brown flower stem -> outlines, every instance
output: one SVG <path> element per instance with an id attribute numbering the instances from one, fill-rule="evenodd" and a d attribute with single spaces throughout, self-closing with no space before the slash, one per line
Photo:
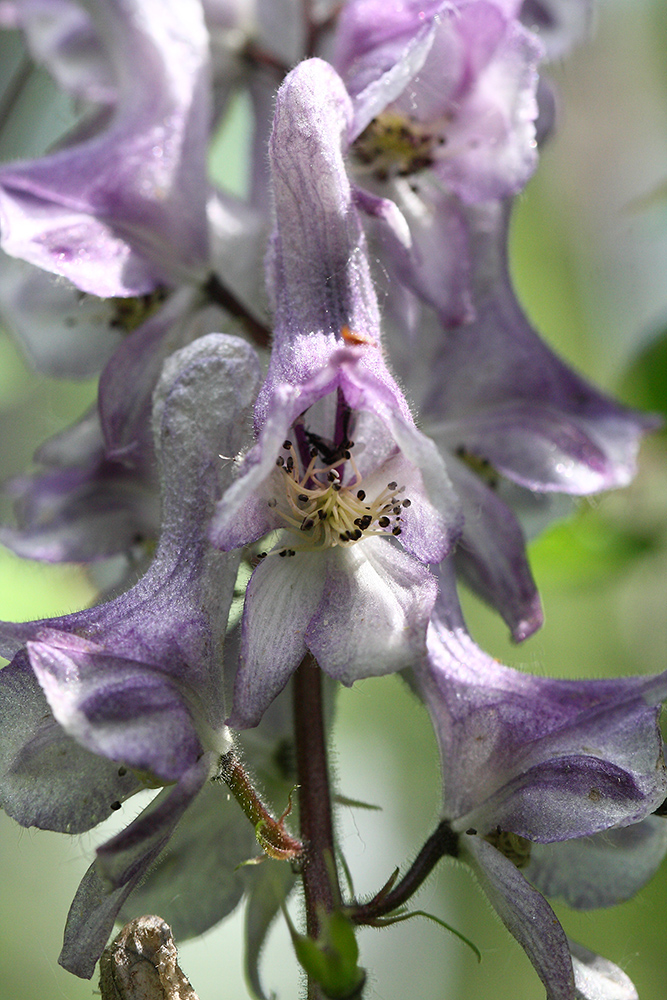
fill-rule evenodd
<path id="1" fill-rule="evenodd" d="M 301 858 L 303 847 L 301 841 L 293 837 L 285 828 L 284 821 L 290 810 L 291 800 L 286 811 L 277 819 L 272 815 L 264 804 L 235 752 L 232 750 L 220 758 L 220 777 L 227 785 L 254 827 L 258 842 L 267 855 L 275 859 L 297 861 Z"/>
<path id="2" fill-rule="evenodd" d="M 222 281 L 217 274 L 211 273 L 202 287 L 204 292 L 211 300 L 224 308 L 234 317 L 240 320 L 245 327 L 249 335 L 259 347 L 266 347 L 270 344 L 271 334 L 270 330 L 257 320 L 242 303 Z"/>
<path id="3" fill-rule="evenodd" d="M 323 714 L 321 672 L 313 657 L 308 653 L 294 675 L 293 686 L 297 772 L 298 776 L 301 835 L 304 844 L 303 875 L 307 931 L 310 938 L 317 939 L 320 929 L 320 912 L 330 913 L 341 904 L 341 897 L 336 868 L 325 728 Z"/>
<path id="4" fill-rule="evenodd" d="M 353 923 L 361 925 L 372 924 L 377 920 L 390 914 L 406 903 L 419 888 L 443 856 L 457 857 L 458 853 L 458 836 L 451 828 L 447 820 L 443 820 L 427 840 L 405 875 L 395 886 L 390 879 L 389 889 L 384 889 L 374 898 L 363 904 L 356 904 L 345 909 Z"/>

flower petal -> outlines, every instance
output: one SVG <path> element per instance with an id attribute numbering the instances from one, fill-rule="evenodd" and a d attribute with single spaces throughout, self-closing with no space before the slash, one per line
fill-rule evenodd
<path id="1" fill-rule="evenodd" d="M 320 601 L 325 581 L 326 557 L 319 553 L 297 552 L 295 556 L 282 558 L 276 554 L 270 554 L 255 569 L 247 587 L 243 617 L 241 657 L 235 683 L 233 711 L 228 723 L 235 728 L 246 728 L 257 725 L 267 707 L 284 687 L 306 652 L 306 628 Z"/>
<path id="2" fill-rule="evenodd" d="M 327 576 L 322 599 L 306 631 L 306 642 L 322 669 L 348 686 L 363 677 L 384 675 L 410 666 L 423 653 L 426 626 L 436 597 L 437 585 L 428 570 L 390 541 L 379 538 L 369 538 L 347 549 L 335 548 L 328 555 Z"/>
<path id="3" fill-rule="evenodd" d="M 612 962 L 591 952 L 574 942 L 570 941 L 576 988 L 576 1000 L 639 1000 L 637 990 L 627 975 Z"/>
<path id="4" fill-rule="evenodd" d="M 130 893 L 139 883 L 163 849 L 181 818 L 209 777 L 211 761 L 205 756 L 185 773 L 177 785 L 160 793 L 133 823 L 99 849 L 97 859 L 83 878 L 69 911 L 59 963 L 68 971 L 82 978 L 92 978 L 97 960 L 105 947 L 119 911 Z"/>
<path id="5" fill-rule="evenodd" d="M 182 694 L 164 674 L 131 660 L 125 660 L 105 654 L 68 648 L 67 637 L 63 637 L 62 645 L 30 641 L 27 646 L 31 664 L 58 723 L 85 748 L 142 772 L 154 774 L 162 784 L 176 780 L 200 758 L 203 749 Z"/>
<path id="6" fill-rule="evenodd" d="M 660 816 L 649 816 L 639 823 L 590 836 L 558 843 L 532 845 L 530 861 L 523 870 L 526 877 L 545 895 L 562 900 L 575 909 L 585 910 L 610 906 L 629 899 L 652 878 L 667 853 L 667 820 Z"/>
<path id="7" fill-rule="evenodd" d="M 152 865 L 147 877 L 135 888 L 119 914 L 123 922 L 147 913 L 159 913 L 171 927 L 175 937 L 181 940 L 204 933 L 235 908 L 244 891 L 244 878 L 239 866 L 257 852 L 257 844 L 252 827 L 234 799 L 230 800 L 225 787 L 209 782 L 202 789 L 179 823 L 166 848 Z"/>
<path id="8" fill-rule="evenodd" d="M 0 805 L 11 816 L 22 825 L 74 834 L 90 829 L 112 814 L 117 804 L 139 789 L 141 785 L 133 774 L 113 762 L 89 752 L 67 734 L 55 720 L 24 653 L 20 653 L 0 673 Z"/>
<path id="9" fill-rule="evenodd" d="M 143 294 L 153 289 L 159 280 L 174 281 L 183 273 L 201 267 L 208 253 L 206 218 L 206 150 L 209 110 L 206 86 L 208 43 L 201 8 L 194 0 L 91 0 L 89 7 L 101 38 L 107 43 L 119 86 L 118 106 L 107 127 L 88 138 L 36 160 L 4 166 L 0 172 L 0 216 L 4 251 L 69 279 L 81 289 L 103 296 Z"/>
<path id="10" fill-rule="evenodd" d="M 448 465 L 448 471 L 461 501 L 465 519 L 462 534 L 454 555 L 457 571 L 467 584 L 499 611 L 510 628 L 515 642 L 523 641 L 541 627 L 543 620 L 541 605 L 526 554 L 524 534 L 513 513 L 481 479 L 453 456 Z"/>
<path id="11" fill-rule="evenodd" d="M 553 911 L 542 895 L 532 888 L 512 862 L 480 837 L 464 835 L 459 839 L 462 852 L 471 865 L 491 903 L 507 928 L 525 950 L 547 991 L 547 1000 L 574 1000 L 574 975 L 567 938 Z"/>

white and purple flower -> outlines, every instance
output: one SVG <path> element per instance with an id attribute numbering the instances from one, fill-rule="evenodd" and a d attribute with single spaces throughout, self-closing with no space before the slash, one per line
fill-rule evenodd
<path id="1" fill-rule="evenodd" d="M 349 685 L 358 678 L 407 667 L 423 648 L 426 626 L 437 588 L 427 566 L 449 555 L 460 528 L 460 511 L 434 444 L 418 432 L 403 396 L 386 367 L 381 350 L 379 318 L 361 228 L 341 153 L 352 113 L 349 98 L 338 75 L 323 61 L 310 60 L 290 73 L 279 93 L 270 150 L 274 189 L 276 226 L 269 262 L 269 285 L 275 300 L 276 316 L 273 353 L 255 411 L 257 443 L 241 463 L 239 477 L 220 502 L 213 526 L 214 543 L 227 551 L 256 542 L 275 529 L 282 532 L 275 547 L 255 569 L 246 594 L 240 667 L 237 677 L 232 724 L 241 727 L 254 725 L 309 649 L 327 673 Z"/>

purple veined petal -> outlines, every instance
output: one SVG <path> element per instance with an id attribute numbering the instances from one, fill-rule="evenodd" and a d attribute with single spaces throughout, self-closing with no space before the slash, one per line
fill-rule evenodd
<path id="1" fill-rule="evenodd" d="M 11 664 L 0 670 L 0 806 L 25 828 L 30 826 L 72 834 L 84 832 L 110 816 L 118 804 L 142 787 L 134 775 L 114 762 L 91 753 L 69 736 L 55 720 L 24 653 L 20 652 Z M 86 795 L 80 794 L 85 786 Z"/>
<path id="2" fill-rule="evenodd" d="M 428 662 L 415 668 L 418 683 L 431 715 L 441 751 L 446 813 L 455 829 L 508 830 L 534 841 L 545 842 L 588 836 L 613 826 L 624 826 L 641 821 L 665 800 L 667 781 L 657 717 L 667 691 L 667 675 L 594 681 L 564 681 L 532 676 L 503 666 L 477 648 L 464 629 L 453 585 L 443 585 L 428 639 Z"/>
<path id="3" fill-rule="evenodd" d="M 494 3 L 478 2 L 461 6 L 457 14 L 441 27 L 420 77 L 420 83 L 426 95 L 440 93 L 433 86 L 442 72 L 439 66 L 443 56 L 451 51 L 451 42 L 444 37 L 450 31 L 455 34 L 463 57 L 460 77 L 447 102 L 447 109 L 440 105 L 440 113 L 453 113 L 453 118 L 446 131 L 446 142 L 442 158 L 436 159 L 433 169 L 436 176 L 466 203 L 473 203 L 515 194 L 523 188 L 535 169 L 537 156 L 535 136 L 537 65 L 543 53 L 539 42 L 514 19 L 503 15 Z"/>
<path id="4" fill-rule="evenodd" d="M 68 971 L 82 978 L 90 979 L 115 923 L 116 918 L 127 897 L 148 871 L 168 841 L 178 822 L 210 776 L 211 760 L 206 755 L 186 772 L 177 784 L 159 794 L 131 825 L 100 848 L 97 859 L 83 878 L 69 911 L 59 963 Z"/>
<path id="5" fill-rule="evenodd" d="M 162 486 L 162 530 L 156 556 L 146 575 L 132 589 L 105 604 L 62 618 L 0 627 L 5 651 L 15 651 L 31 641 L 53 646 L 80 649 L 135 663 L 137 683 L 146 669 L 154 669 L 182 691 L 181 701 L 193 718 L 199 738 L 208 742 L 215 733 L 223 732 L 224 700 L 222 669 L 222 645 L 239 558 L 211 550 L 205 537 L 212 504 L 233 474 L 230 465 L 219 457 L 239 448 L 247 429 L 244 422 L 258 382 L 257 361 L 251 347 L 239 339 L 210 334 L 172 356 L 167 362 L 155 396 L 154 423 Z M 90 680 L 101 688 L 108 679 L 104 670 Z M 133 685 L 129 671 L 128 689 Z"/>
<path id="6" fill-rule="evenodd" d="M 247 728 L 257 725 L 268 706 L 284 687 L 306 653 L 306 631 L 320 601 L 325 583 L 326 555 L 307 552 L 283 558 L 276 553 L 270 554 L 256 567 L 247 588 L 243 620 L 241 659 L 235 682 L 234 705 L 229 724 L 235 728 Z"/>
<path id="7" fill-rule="evenodd" d="M 430 389 L 424 393 L 423 417 L 425 429 L 446 447 L 462 446 L 501 469 L 508 478 L 541 492 L 556 490 L 578 494 L 626 484 L 633 475 L 640 436 L 657 425 L 654 418 L 634 412 L 596 391 L 548 349 L 530 326 L 515 297 L 507 270 L 506 243 L 510 205 L 492 204 L 469 211 L 477 248 L 477 272 L 474 279 L 476 319 L 461 330 L 442 337 L 439 357 L 434 358 L 430 373 Z"/>
<path id="8" fill-rule="evenodd" d="M 353 190 L 355 205 L 368 216 L 380 221 L 382 225 L 379 229 L 379 237 L 388 245 L 390 254 L 400 260 L 404 260 L 404 254 L 412 247 L 412 234 L 404 216 L 395 201 L 382 197 L 358 187 Z"/>
<path id="9" fill-rule="evenodd" d="M 639 1000 L 637 990 L 627 975 L 613 963 L 570 940 L 569 944 L 572 956 L 576 990 L 576 1000 Z"/>
<path id="10" fill-rule="evenodd" d="M 343 326 L 377 341 L 379 337 L 379 318 L 360 220 L 352 207 L 352 193 L 342 153 L 352 113 L 350 99 L 340 78 L 330 65 L 316 58 L 302 63 L 287 76 L 277 96 L 272 135 L 269 146 L 277 226 L 272 243 L 267 274 L 270 293 L 276 303 L 274 355 L 279 358 L 282 345 L 300 335 L 316 333 L 340 341 Z M 298 373 L 290 382 L 304 381 Z"/>
<path id="11" fill-rule="evenodd" d="M 132 661 L 108 655 L 104 651 L 90 652 L 69 648 L 65 637 L 61 644 L 29 641 L 27 648 L 31 664 L 57 722 L 86 749 L 139 771 L 153 774 L 162 782 L 176 781 L 201 756 L 203 749 L 182 693 L 165 674 Z M 229 741 L 221 743 L 220 753 L 229 749 Z"/>
<path id="12" fill-rule="evenodd" d="M 334 549 L 328 554 L 326 580 L 321 601 L 308 625 L 305 641 L 321 668 L 331 676 L 349 686 L 362 677 L 378 676 L 404 669 L 423 654 L 426 626 L 437 594 L 437 584 L 427 569 L 388 540 L 369 538 L 348 549 Z"/>
<path id="13" fill-rule="evenodd" d="M 106 130 L 35 161 L 6 165 L 0 172 L 0 218 L 4 251 L 68 278 L 81 289 L 102 296 L 145 294 L 161 281 L 169 283 L 202 268 L 208 253 L 205 207 L 207 194 L 205 158 L 208 135 L 207 66 L 207 38 L 200 6 L 192 0 L 152 0 L 120 4 L 119 0 L 90 0 L 91 13 L 113 63 L 119 86 L 118 110 Z"/>
<path id="14" fill-rule="evenodd" d="M 378 236 L 386 255 L 386 263 L 398 281 L 436 310 L 445 326 L 457 327 L 474 319 L 474 308 L 471 296 L 472 267 L 469 225 L 463 208 L 456 197 L 443 191 L 442 184 L 435 178 L 424 173 L 414 185 L 407 179 L 399 179 L 394 184 L 393 194 L 402 218 L 407 221 L 411 238 L 409 249 L 388 241 L 386 233 L 378 226 Z M 396 294 L 390 287 L 389 294 Z"/>
<path id="15" fill-rule="evenodd" d="M 542 895 L 532 888 L 512 862 L 480 837 L 464 835 L 460 838 L 461 853 L 473 869 L 486 895 L 507 928 L 525 950 L 547 992 L 547 1000 L 575 1000 L 574 975 L 567 938 L 552 909 Z"/>
<path id="16" fill-rule="evenodd" d="M 398 5 L 383 18 L 383 28 L 358 26 L 358 12 L 374 4 L 353 4 L 342 18 L 343 33 L 335 59 L 354 99 L 357 146 L 353 150 L 359 171 L 375 178 L 381 184 L 395 177 L 415 176 L 428 167 L 448 193 L 472 203 L 517 193 L 525 184 L 537 164 L 535 136 L 537 65 L 543 51 L 537 39 L 518 22 L 514 8 L 483 0 L 473 3 L 429 5 Z M 398 131 L 400 122 L 411 136 L 409 147 Z"/>
<path id="17" fill-rule="evenodd" d="M 545 895 L 563 901 L 572 908 L 585 910 L 611 906 L 631 898 L 652 878 L 667 854 L 667 821 L 661 816 L 650 815 L 639 823 L 586 837 L 550 844 L 532 844 L 529 862 L 523 870 L 526 877 Z"/>
<path id="18" fill-rule="evenodd" d="M 528 489 L 544 492 L 554 491 L 578 495 L 585 495 L 629 483 L 634 473 L 636 450 L 638 446 L 637 425 L 622 419 L 620 406 L 618 418 L 610 417 L 597 422 L 564 413 L 547 401 L 506 403 L 431 430 L 442 447 L 453 451 L 461 445 L 471 454 L 485 459 L 502 474 Z"/>
<path id="19" fill-rule="evenodd" d="M 77 423 L 41 446 L 33 457 L 40 469 L 32 475 L 18 477 L 4 485 L 6 495 L 13 498 L 17 527 L 0 526 L 0 541 L 21 556 L 51 562 L 90 562 L 121 553 L 128 553 L 145 540 L 157 537 L 159 526 L 159 494 L 149 459 L 153 456 L 152 444 L 148 456 L 142 455 L 142 468 L 135 470 L 106 458 L 98 415 L 90 411 Z"/>
<path id="20" fill-rule="evenodd" d="M 350 87 L 350 92 L 356 95 L 368 84 L 354 73 L 366 68 L 365 57 L 374 57 L 370 65 L 376 68 L 393 66 L 405 49 L 406 42 L 420 32 L 425 24 L 430 25 L 440 10 L 449 6 L 440 0 L 429 0 L 425 3 L 413 0 L 353 0 L 348 0 L 340 15 L 337 29 L 335 50 L 331 61 L 340 73 L 359 83 Z"/>
<path id="21" fill-rule="evenodd" d="M 524 534 L 513 512 L 481 479 L 453 456 L 446 465 L 455 489 L 460 498 L 464 514 L 463 530 L 454 555 L 457 572 L 472 589 L 499 611 L 510 628 L 515 641 L 522 642 L 542 626 L 543 618 L 540 600 L 526 555 Z"/>
<path id="22" fill-rule="evenodd" d="M 374 118 L 392 102 L 398 98 L 421 69 L 432 47 L 437 26 L 435 15 L 447 6 L 439 0 L 426 4 L 393 4 L 393 8 L 376 0 L 347 3 L 342 11 L 336 35 L 336 45 L 331 62 L 344 78 L 355 107 L 354 121 L 349 134 L 350 142 L 358 137 Z"/>

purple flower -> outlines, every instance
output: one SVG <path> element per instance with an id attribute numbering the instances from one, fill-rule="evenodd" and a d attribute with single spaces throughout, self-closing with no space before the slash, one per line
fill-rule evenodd
<path id="1" fill-rule="evenodd" d="M 0 526 L 0 541 L 22 557 L 52 562 L 91 562 L 121 553 L 137 555 L 145 543 L 152 545 L 159 532 L 159 491 L 154 472 L 147 464 L 132 468 L 106 457 L 99 420 L 95 412 L 89 412 L 75 425 L 48 441 L 38 449 L 34 458 L 40 467 L 37 473 L 16 478 L 5 485 L 5 494 L 15 498 L 16 527 Z"/>
<path id="2" fill-rule="evenodd" d="M 154 422 L 162 492 L 162 532 L 153 564 L 136 586 L 113 601 L 61 618 L 0 627 L 3 655 L 15 657 L 0 674 L 1 758 L 0 800 L 5 810 L 22 824 L 77 833 L 95 826 L 142 786 L 168 786 L 134 822 L 100 849 L 97 861 L 85 877 L 71 910 L 61 962 L 70 970 L 88 978 L 127 897 L 152 865 L 187 809 L 195 828 L 203 823 L 200 812 L 210 813 L 211 789 L 191 814 L 190 806 L 217 770 L 219 756 L 231 747 L 231 736 L 224 723 L 223 642 L 239 557 L 215 552 L 205 538 L 212 507 L 230 478 L 230 466 L 219 455 L 239 449 L 246 433 L 246 417 L 258 382 L 257 364 L 251 348 L 238 339 L 212 334 L 178 353 L 167 362 L 154 399 Z M 204 929 L 211 913 L 220 917 L 239 900 L 243 885 L 228 872 L 247 855 L 253 835 L 249 841 L 241 833 L 219 841 L 214 862 L 226 887 L 218 902 L 195 901 L 189 926 Z M 218 830 L 230 822 L 220 796 Z"/>
<path id="3" fill-rule="evenodd" d="M 268 374 L 255 408 L 257 443 L 242 462 L 238 479 L 221 500 L 213 526 L 213 542 L 228 551 L 257 541 L 271 531 L 281 530 L 276 546 L 255 569 L 246 594 L 240 664 L 231 723 L 240 728 L 254 725 L 309 649 L 327 673 L 349 685 L 359 677 L 390 672 L 408 666 L 421 651 L 436 588 L 425 563 L 438 562 L 449 552 L 460 527 L 458 506 L 435 448 L 416 428 L 405 400 L 385 366 L 381 350 L 378 312 L 363 237 L 341 153 L 352 110 L 340 77 L 324 62 L 310 59 L 292 71 L 279 91 L 270 152 L 277 223 L 269 261 L 269 285 L 276 308 L 274 343 Z"/>
<path id="4" fill-rule="evenodd" d="M 43 18 L 40 6 L 27 2 L 17 7 L 18 22 L 26 28 L 34 50 L 47 56 L 56 78 L 69 89 L 99 104 L 95 113 L 63 147 L 39 159 L 5 166 L 0 171 L 0 222 L 2 247 L 6 252 L 69 279 L 81 289 L 104 297 L 141 295 L 154 289 L 158 283 L 169 283 L 202 270 L 208 256 L 206 159 L 209 125 L 208 39 L 199 2 L 192 0 L 92 0 L 84 7 L 69 0 L 59 0 Z"/>
<path id="5" fill-rule="evenodd" d="M 618 995 L 584 989 L 585 974 L 594 982 L 594 971 L 580 964 L 575 951 L 574 969 L 567 940 L 550 906 L 529 880 L 534 877 L 536 886 L 578 902 L 577 891 L 592 905 L 608 905 L 633 893 L 654 871 L 667 843 L 663 822 L 649 815 L 665 801 L 667 779 L 657 715 L 667 692 L 667 675 L 582 682 L 533 677 L 503 666 L 480 651 L 468 636 L 457 606 L 441 601 L 428 636 L 428 659 L 416 671 L 418 687 L 429 709 L 440 747 L 444 782 L 444 815 L 459 838 L 459 857 L 470 864 L 508 929 L 524 947 L 546 987 L 549 1000 L 575 1000 L 575 982 L 580 996 L 590 998 Z M 628 871 L 606 859 L 604 866 L 598 864 L 604 849 L 595 836 L 605 830 L 610 844 L 625 845 Z"/>
<path id="6" fill-rule="evenodd" d="M 430 309 L 415 306 L 408 330 L 401 320 L 385 323 L 390 356 L 412 398 L 418 402 L 422 425 L 445 455 L 448 472 L 462 501 L 466 520 L 455 558 L 461 576 L 503 615 L 517 641 L 527 637 L 541 625 L 542 617 L 539 600 L 526 557 L 524 535 L 519 519 L 544 518 L 557 494 L 580 496 L 626 485 L 634 475 L 641 436 L 656 425 L 655 418 L 632 411 L 598 392 L 549 350 L 529 324 L 511 287 L 506 250 L 510 204 L 494 202 L 466 209 L 476 249 L 472 283 L 476 320 L 450 332 Z"/>
<path id="7" fill-rule="evenodd" d="M 471 317 L 473 308 L 468 280 L 475 252 L 466 224 L 464 206 L 510 196 L 523 188 L 538 162 L 535 136 L 537 63 L 542 51 L 534 36 L 519 23 L 514 9 L 519 5 L 480 0 L 465 0 L 455 3 L 401 3 L 388 6 L 377 0 L 357 0 L 343 8 L 333 63 L 344 78 L 356 109 L 351 133 L 351 161 L 357 181 L 374 195 L 360 194 L 360 202 L 371 215 L 378 215 L 380 234 L 397 275 L 405 284 L 436 307 L 446 321 L 455 324 Z M 386 219 L 381 200 L 393 200 L 410 227 L 410 247 L 402 246 L 394 221 Z"/>

